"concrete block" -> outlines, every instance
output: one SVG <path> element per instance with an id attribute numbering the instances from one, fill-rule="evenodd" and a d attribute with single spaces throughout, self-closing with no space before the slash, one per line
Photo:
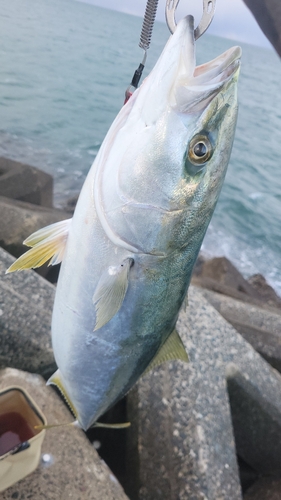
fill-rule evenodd
<path id="1" fill-rule="evenodd" d="M 52 176 L 34 167 L 12 160 L 0 156 L 0 196 L 4 196 L 10 198 L 48 207 L 52 207 L 53 199 L 53 180 Z"/>
<path id="2" fill-rule="evenodd" d="M 55 291 L 54 286 L 33 271 L 21 272 L 5 275 L 5 271 L 15 259 L 0 247 L 0 368 L 11 367 L 41 374 L 46 377 L 52 373 L 56 367 L 52 351 L 50 330 L 51 324 L 51 316 Z"/>
<path id="3" fill-rule="evenodd" d="M 215 309 L 205 299 L 199 289 L 191 287 L 189 293 L 189 306 L 186 313 L 181 312 L 177 327 L 190 358 L 190 363 L 175 362 L 164 365 L 142 378 L 135 389 L 128 396 L 128 416 L 133 424 L 128 433 L 128 475 L 130 479 L 127 492 L 132 500 L 184 500 L 241 500 L 242 496 L 237 464 L 236 454 L 258 474 L 267 474 L 281 469 L 281 376 L 264 361 L 255 351 Z"/>
<path id="4" fill-rule="evenodd" d="M 61 220 L 70 218 L 70 214 L 58 209 L 48 208 L 42 207 L 29 203 L 13 200 L 0 196 L 0 246 L 16 257 L 20 256 L 22 253 L 28 249 L 22 242 L 33 232 L 45 226 Z"/>
<path id="5" fill-rule="evenodd" d="M 234 327 L 244 338 L 248 342 L 275 368 L 281 372 L 281 310 L 276 308 L 271 308 L 267 306 L 262 307 L 251 304 L 244 303 L 240 301 L 206 289 L 201 289 L 203 295 L 227 321 L 233 325 Z"/>
<path id="6" fill-rule="evenodd" d="M 31 474 L 0 494 L 0 500 L 10 500 L 14 499 L 23 500 L 29 498 L 35 500 L 129 500 L 115 477 L 103 461 L 99 458 L 98 454 L 80 429 L 69 427 L 60 427 L 47 430 L 42 446 L 41 460 L 37 469 Z M 46 387 L 45 382 L 40 376 L 27 373 L 12 369 L 0 370 L 0 389 L 13 385 L 18 385 L 26 389 L 45 415 L 48 422 L 54 424 L 73 421 L 73 418 L 61 400 L 51 387 Z"/>

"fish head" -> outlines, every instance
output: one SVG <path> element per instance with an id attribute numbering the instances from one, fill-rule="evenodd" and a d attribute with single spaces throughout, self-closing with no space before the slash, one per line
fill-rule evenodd
<path id="1" fill-rule="evenodd" d="M 105 230 L 112 241 L 133 251 L 163 255 L 182 247 L 192 237 L 195 230 L 202 239 L 216 204 L 226 171 L 232 147 L 237 117 L 237 83 L 240 64 L 241 48 L 233 47 L 212 61 L 197 67 L 195 61 L 194 24 L 192 16 L 188 16 L 180 22 L 151 73 L 127 103 L 113 127 L 109 151 L 102 167 L 97 188 L 96 205 Z"/>

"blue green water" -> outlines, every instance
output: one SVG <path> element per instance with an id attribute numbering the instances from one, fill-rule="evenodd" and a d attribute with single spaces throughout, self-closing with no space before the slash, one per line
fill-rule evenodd
<path id="1" fill-rule="evenodd" d="M 98 8 L 88 4 L 71 0 L 0 0 L 0 155 L 30 163 L 51 173 L 55 179 L 55 204 L 62 207 L 66 200 L 78 192 L 110 125 L 123 103 L 124 92 L 142 57 L 138 44 L 142 20 L 136 17 Z M 242 44 L 243 57 L 239 91 L 240 109 L 235 142 L 227 176 L 217 208 L 202 248 L 209 255 L 226 255 L 247 276 L 256 272 L 262 272 L 276 289 L 281 294 L 281 241 L 280 234 L 281 212 L 281 62 L 273 51 Z M 214 57 L 234 44 L 231 40 L 205 35 L 197 43 L 197 62 L 201 63 Z M 169 35 L 165 24 L 156 23 L 146 69 L 146 73 L 152 68 Z"/>

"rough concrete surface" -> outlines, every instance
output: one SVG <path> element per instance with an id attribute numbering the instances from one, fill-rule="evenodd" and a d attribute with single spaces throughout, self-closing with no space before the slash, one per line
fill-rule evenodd
<path id="1" fill-rule="evenodd" d="M 198 289 L 191 287 L 189 294 L 189 306 L 186 312 L 181 312 L 177 327 L 190 358 L 190 363 L 175 362 L 164 365 L 142 378 L 136 389 L 128 395 L 128 415 L 132 423 L 128 436 L 128 475 L 131 479 L 128 489 L 130 499 L 151 500 L 242 500 L 236 457 L 236 453 L 259 474 L 278 473 L 281 468 L 281 377 L 254 350 L 219 314 L 207 301 Z"/>
<path id="2" fill-rule="evenodd" d="M 227 321 L 231 323 L 238 332 L 275 368 L 281 371 L 281 310 L 276 308 L 264 308 L 251 304 L 246 304 L 240 301 L 209 290 L 201 289 L 203 295 Z"/>
<path id="3" fill-rule="evenodd" d="M 42 459 L 37 469 L 31 474 L 0 494 L 0 500 L 10 500 L 14 499 L 23 500 L 29 498 L 33 500 L 124 500 L 128 499 L 115 477 L 103 461 L 99 458 L 98 454 L 80 429 L 69 427 L 61 427 L 47 430 L 42 447 Z M 18 385 L 25 388 L 46 416 L 48 423 L 72 422 L 73 418 L 60 399 L 51 387 L 46 387 L 45 382 L 40 376 L 27 373 L 12 369 L 0 370 L 0 390 L 11 385 Z"/>
<path id="4" fill-rule="evenodd" d="M 51 316 L 55 291 L 55 287 L 31 270 L 4 275 L 6 270 L 15 259 L 6 252 L 0 248 L 0 368 L 9 367 L 17 368 L 31 372 L 36 372 L 48 377 L 56 368 L 52 351 L 50 330 L 51 326 Z"/>
<path id="5" fill-rule="evenodd" d="M 0 157 L 0 195 L 6 197 L 31 203 L 37 205 L 48 207 L 52 207 L 53 197 L 53 179 L 51 175 L 35 167 L 3 157 Z"/>

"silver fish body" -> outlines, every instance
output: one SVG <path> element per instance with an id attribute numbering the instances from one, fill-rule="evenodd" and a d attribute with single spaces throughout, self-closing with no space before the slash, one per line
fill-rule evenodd
<path id="1" fill-rule="evenodd" d="M 195 261 L 218 198 L 229 161 L 235 130 L 237 111 L 237 83 L 239 68 L 240 49 L 236 47 L 207 64 L 195 68 L 193 19 L 189 16 L 179 23 L 175 33 L 169 40 L 153 71 L 121 110 L 108 132 L 82 189 L 73 218 L 68 227 L 68 235 L 56 293 L 52 324 L 52 343 L 59 372 L 51 381 L 63 387 L 75 410 L 79 424 L 85 429 L 89 428 L 102 414 L 128 391 L 143 373 L 174 330 L 180 309 L 186 295 Z"/>

